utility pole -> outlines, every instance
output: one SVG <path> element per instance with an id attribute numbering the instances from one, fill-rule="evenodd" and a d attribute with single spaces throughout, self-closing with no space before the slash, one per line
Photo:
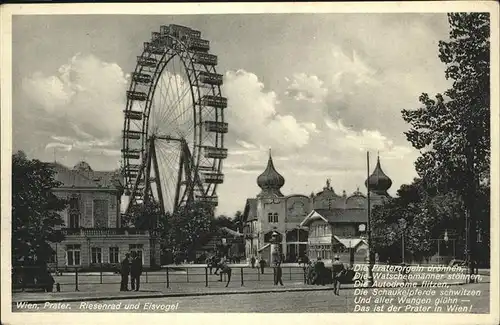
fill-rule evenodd
<path id="1" fill-rule="evenodd" d="M 373 284 L 373 268 L 374 264 L 372 250 L 371 226 L 371 214 L 370 191 L 370 181 L 369 183 L 370 171 L 369 152 L 367 152 L 367 183 L 366 181 L 367 187 L 367 233 L 368 247 L 367 251 L 368 257 L 368 265 L 367 280 L 365 284 L 367 287 L 371 287 Z"/>

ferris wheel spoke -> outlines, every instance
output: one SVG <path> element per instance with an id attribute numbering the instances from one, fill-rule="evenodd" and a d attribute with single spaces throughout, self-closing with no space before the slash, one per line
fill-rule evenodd
<path id="1" fill-rule="evenodd" d="M 169 146 L 165 144 L 166 145 L 161 146 L 161 159 L 164 169 L 169 169 L 161 175 L 163 187 L 167 192 L 169 197 L 170 203 L 174 204 L 175 197 L 175 193 L 177 184 L 176 180 L 179 169 L 178 166 L 180 158 L 180 154 L 176 154 L 181 152 L 177 149 L 173 149 Z M 175 151 L 176 153 L 174 156 L 171 151 Z"/>
<path id="2" fill-rule="evenodd" d="M 188 107 L 183 110 L 180 111 L 172 109 L 172 112 L 176 112 L 176 115 L 170 114 L 164 122 L 167 123 L 171 124 L 176 122 L 184 116 L 185 111 L 191 110 L 191 107 Z M 186 90 L 178 100 L 173 104 L 177 107 L 180 107 L 176 105 L 178 102 L 184 99 L 189 92 L 190 87 L 189 89 L 188 87 Z M 167 125 L 165 126 L 169 126 L 171 125 Z"/>
<path id="3" fill-rule="evenodd" d="M 167 107 L 166 111 L 167 110 L 170 114 L 168 114 L 164 120 L 164 122 L 167 122 L 172 116 L 174 112 L 179 112 L 174 108 L 179 108 L 178 103 L 185 100 L 185 98 L 189 93 L 191 89 L 192 88 L 188 86 L 182 93 L 179 93 L 179 95 L 177 99 Z M 182 110 L 181 112 L 181 116 L 183 114 Z"/>
<path id="4" fill-rule="evenodd" d="M 160 146 L 158 146 L 159 158 L 159 165 L 160 175 L 156 176 L 159 177 L 162 189 L 162 193 L 168 198 L 164 203 L 168 204 L 167 211 L 173 204 L 173 198 L 171 194 L 170 185 L 168 181 L 168 176 L 166 175 L 171 175 L 173 171 L 170 165 L 167 160 L 171 155 L 169 152 L 165 152 Z"/>

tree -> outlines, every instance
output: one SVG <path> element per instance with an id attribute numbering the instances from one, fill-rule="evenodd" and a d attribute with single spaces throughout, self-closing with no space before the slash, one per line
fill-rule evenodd
<path id="1" fill-rule="evenodd" d="M 213 215 L 213 208 L 201 203 L 193 203 L 180 208 L 174 213 L 167 213 L 160 221 L 160 230 L 163 248 L 169 250 L 175 254 L 180 254 L 187 258 L 193 258 L 196 250 L 202 245 L 209 235 L 211 230 L 211 224 L 210 220 Z"/>
<path id="2" fill-rule="evenodd" d="M 484 219 L 478 206 L 477 198 L 481 191 L 489 190 L 490 150 L 490 43 L 489 39 L 490 23 L 488 13 L 449 13 L 448 17 L 450 28 L 449 41 L 440 41 L 439 46 L 439 57 L 446 66 L 445 77 L 452 80 L 454 85 L 443 94 L 447 97 L 446 103 L 441 93 L 436 95 L 436 100 L 431 99 L 428 94 L 422 94 L 419 98 L 424 107 L 414 110 L 402 110 L 404 120 L 412 126 L 406 134 L 407 138 L 415 148 L 421 150 L 421 155 L 416 162 L 416 170 L 426 183 L 436 183 L 440 192 L 456 191 L 461 197 L 465 206 L 466 226 L 467 260 L 470 262 L 475 259 L 476 249 L 476 225 L 480 219 Z M 473 272 L 471 262 L 469 272 Z"/>
<path id="3" fill-rule="evenodd" d="M 453 192 L 443 193 L 437 193 L 434 188 L 426 186 L 422 179 L 415 179 L 413 183 L 408 185 L 403 184 L 399 190 L 396 197 L 381 205 L 374 208 L 372 215 L 373 238 L 375 249 L 383 260 L 389 258 L 394 261 L 402 258 L 402 239 L 404 235 L 404 250 L 405 254 L 411 255 L 414 260 L 426 259 L 435 254 L 439 243 L 434 240 L 443 237 L 443 229 L 447 229 L 450 233 L 463 237 L 464 231 L 464 223 L 458 221 L 463 220 L 463 203 L 459 195 Z"/>
<path id="4" fill-rule="evenodd" d="M 244 222 L 244 216 L 242 212 L 241 211 L 237 211 L 235 214 L 233 221 L 235 228 L 241 232 L 243 232 Z"/>
<path id="5" fill-rule="evenodd" d="M 224 215 L 220 215 L 216 217 L 211 221 L 212 230 L 215 231 L 223 227 L 226 227 L 230 229 L 234 229 L 234 223 L 232 219 Z"/>
<path id="6" fill-rule="evenodd" d="M 52 189 L 60 186 L 60 182 L 55 181 L 53 169 L 49 165 L 38 160 L 29 160 L 23 152 L 18 152 L 12 156 L 12 265 L 27 264 L 46 264 L 53 251 L 50 244 L 63 241 L 64 235 L 56 228 L 64 224 L 63 220 L 59 213 L 64 210 L 68 201 L 60 198 L 53 194 Z"/>
<path id="7" fill-rule="evenodd" d="M 126 227 L 132 227 L 140 229 L 156 229 L 158 226 L 158 224 L 163 217 L 161 212 L 160 205 L 156 202 L 151 200 L 146 204 L 141 204 L 133 205 L 130 210 L 128 214 L 124 216 L 122 220 L 122 224 Z"/>

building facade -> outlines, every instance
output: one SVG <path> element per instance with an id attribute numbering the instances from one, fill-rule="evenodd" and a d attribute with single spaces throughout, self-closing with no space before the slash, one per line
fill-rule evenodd
<path id="1" fill-rule="evenodd" d="M 159 261 L 160 250 L 158 240 L 148 231 L 122 227 L 120 206 L 123 190 L 121 183 L 119 171 L 112 172 L 94 171 L 86 162 L 80 162 L 72 169 L 57 163 L 52 164 L 55 174 L 54 178 L 62 184 L 58 187 L 53 189 L 53 193 L 61 198 L 67 199 L 69 203 L 67 208 L 60 213 L 65 224 L 60 227 L 65 235 L 65 240 L 60 243 L 53 243 L 52 246 L 55 252 L 52 257 L 49 265 L 58 269 L 71 268 L 100 268 L 104 265 L 117 266 L 124 257 L 126 253 L 134 251 L 142 257 L 144 267 L 155 266 Z"/>
<path id="2" fill-rule="evenodd" d="M 246 256 L 259 256 L 269 262 L 271 258 L 270 242 L 272 233 L 277 231 L 281 251 L 287 261 L 295 261 L 303 255 L 315 259 L 319 256 L 325 259 L 331 259 L 332 250 L 341 253 L 351 249 L 361 257 L 366 246 L 360 226 L 367 224 L 367 198 L 358 190 L 351 195 L 347 195 L 345 191 L 340 195 L 335 192 L 328 179 L 323 190 L 316 194 L 313 193 L 309 196 L 297 194 L 291 195 L 282 195 L 281 188 L 285 182 L 284 177 L 277 172 L 270 154 L 266 170 L 256 179 L 261 191 L 256 197 L 247 199 L 244 211 L 245 228 L 244 226 Z M 393 182 L 382 172 L 379 159 L 374 172 L 369 179 L 369 185 L 371 193 L 371 205 L 379 204 L 388 197 L 387 190 Z"/>
<path id="3" fill-rule="evenodd" d="M 327 261 L 331 261 L 336 254 L 340 259 L 344 263 L 352 264 L 366 261 L 368 244 L 366 240 L 366 234 L 368 218 L 368 198 L 358 190 L 348 197 L 344 194 L 340 197 L 333 192 L 328 183 L 326 188 L 313 199 L 313 209 L 302 222 L 300 226 L 308 228 L 308 258 L 313 259 L 321 258 Z M 366 187 L 370 192 L 370 207 L 381 204 L 390 197 L 387 191 L 392 186 L 392 181 L 382 170 L 379 157 L 376 166 L 373 172 L 365 182 Z"/>

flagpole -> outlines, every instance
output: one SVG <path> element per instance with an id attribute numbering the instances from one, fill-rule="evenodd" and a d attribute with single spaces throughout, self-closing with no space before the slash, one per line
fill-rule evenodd
<path id="1" fill-rule="evenodd" d="M 366 285 L 367 287 L 371 287 L 373 284 L 373 266 L 374 266 L 371 249 L 372 244 L 371 231 L 371 213 L 370 190 L 370 184 L 369 180 L 370 174 L 370 160 L 369 151 L 367 151 L 367 180 L 366 184 L 367 190 L 367 230 L 368 250 L 367 248 L 368 265 Z"/>

